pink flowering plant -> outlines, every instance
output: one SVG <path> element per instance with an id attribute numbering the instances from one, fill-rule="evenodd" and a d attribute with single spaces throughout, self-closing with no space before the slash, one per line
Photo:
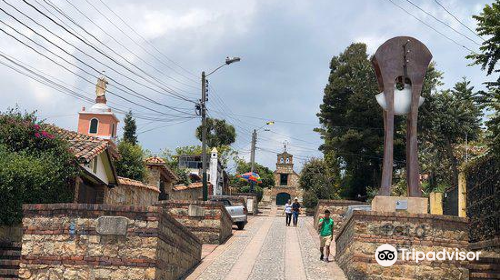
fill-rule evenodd
<path id="1" fill-rule="evenodd" d="M 6 112 L 0 112 L 0 219 L 0 225 L 10 225 L 20 223 L 22 216 L 22 204 L 71 202 L 73 197 L 72 182 L 79 173 L 79 168 L 76 159 L 69 151 L 67 142 L 57 138 L 43 123 L 37 120 L 35 113 L 21 113 L 19 109 L 11 109 Z"/>

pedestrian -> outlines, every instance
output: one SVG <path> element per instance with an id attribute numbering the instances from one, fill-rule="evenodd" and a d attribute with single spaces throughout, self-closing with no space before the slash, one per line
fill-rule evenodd
<path id="1" fill-rule="evenodd" d="M 330 248 L 331 243 L 333 239 L 333 228 L 334 222 L 332 218 L 330 216 L 330 212 L 328 209 L 324 211 L 325 216 L 319 220 L 318 229 L 320 237 L 320 250 L 321 254 L 320 259 L 322 261 L 329 262 Z M 324 249 L 326 246 L 325 253 L 324 255 Z"/>
<path id="2" fill-rule="evenodd" d="M 297 196 L 294 200 L 294 203 L 292 205 L 293 221 L 293 225 L 296 227 L 297 225 L 298 219 L 299 213 L 300 215 L 300 210 L 301 206 L 299 202 Z"/>
<path id="3" fill-rule="evenodd" d="M 290 226 L 291 221 L 292 217 L 292 205 L 291 200 L 288 200 L 286 204 L 285 205 L 286 224 L 286 226 Z"/>

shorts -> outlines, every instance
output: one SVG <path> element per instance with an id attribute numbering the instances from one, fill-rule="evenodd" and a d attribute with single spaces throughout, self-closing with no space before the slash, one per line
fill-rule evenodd
<path id="1" fill-rule="evenodd" d="M 330 235 L 328 236 L 320 236 L 320 247 L 325 247 L 325 246 L 329 247 L 332 241 L 332 236 Z"/>

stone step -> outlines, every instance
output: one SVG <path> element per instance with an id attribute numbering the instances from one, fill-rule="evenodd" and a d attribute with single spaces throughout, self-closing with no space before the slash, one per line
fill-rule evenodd
<path id="1" fill-rule="evenodd" d="M 498 263 L 478 263 L 474 262 L 476 263 L 470 263 L 469 265 L 469 269 L 471 270 L 480 272 L 481 271 L 499 271 L 500 273 L 500 264 Z"/>
<path id="2" fill-rule="evenodd" d="M 21 248 L 14 250 L 1 250 L 0 248 L 0 260 L 5 259 L 19 259 L 21 255 Z"/>
<path id="3" fill-rule="evenodd" d="M 0 242 L 0 251 L 2 250 L 17 249 L 21 250 L 21 243 L 19 242 Z"/>
<path id="4" fill-rule="evenodd" d="M 493 279 L 500 279 L 500 272 L 471 272 L 469 278 L 471 280 L 476 280 Z"/>
<path id="5" fill-rule="evenodd" d="M 0 259 L 0 268 L 5 269 L 18 269 L 19 267 L 20 260 L 18 259 Z"/>
<path id="6" fill-rule="evenodd" d="M 0 268 L 0 279 L 11 278 L 17 278 L 18 276 L 18 269 L 6 269 Z"/>

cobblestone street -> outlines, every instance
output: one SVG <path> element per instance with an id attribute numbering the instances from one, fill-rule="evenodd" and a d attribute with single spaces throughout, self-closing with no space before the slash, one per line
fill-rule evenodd
<path id="1" fill-rule="evenodd" d="M 201 263 L 186 279 L 250 279 L 254 280 L 261 279 L 346 279 L 342 271 L 335 262 L 326 263 L 319 260 L 319 241 L 312 225 L 313 217 L 300 216 L 298 227 L 285 227 L 285 217 L 275 214 L 273 210 L 269 216 L 257 216 L 251 219 L 244 231 L 233 231 L 234 235 L 224 244 L 219 246 L 205 256 Z M 334 260 L 332 255 L 329 260 Z M 331 250 L 334 251 L 334 245 Z"/>

